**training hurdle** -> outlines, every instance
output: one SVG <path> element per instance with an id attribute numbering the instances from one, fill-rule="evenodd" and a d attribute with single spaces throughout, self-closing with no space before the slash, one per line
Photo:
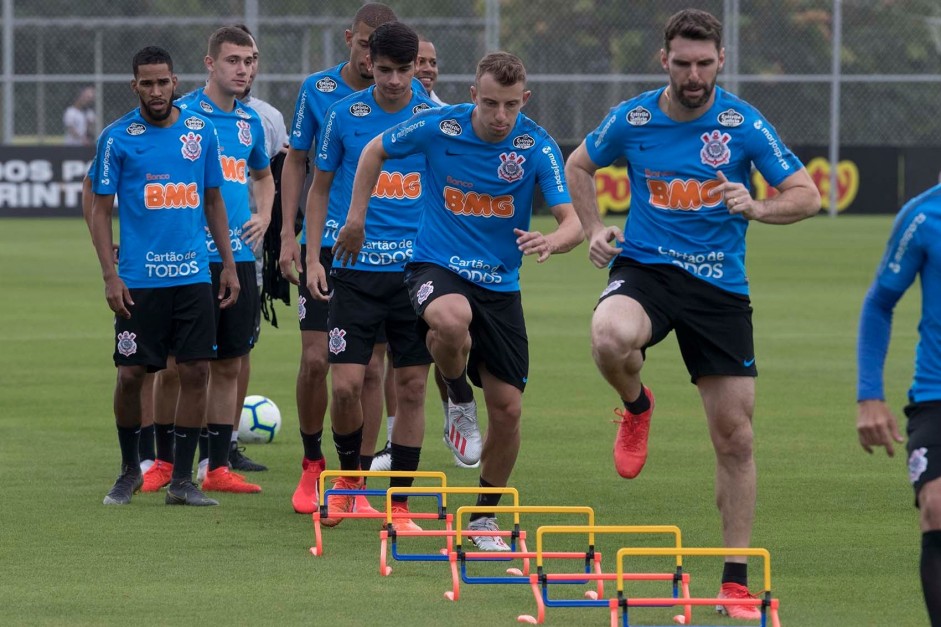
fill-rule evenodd
<path id="1" fill-rule="evenodd" d="M 438 471 L 366 471 L 324 470 L 319 479 L 319 490 L 321 505 L 312 515 L 316 545 L 310 548 L 310 553 L 315 556 L 323 556 L 321 520 L 329 517 L 328 504 L 328 496 L 332 494 L 360 496 L 385 496 L 388 489 L 325 489 L 326 479 L 333 477 L 353 477 L 376 478 L 409 477 L 415 479 L 429 479 L 439 481 L 442 488 L 446 487 L 447 479 L 445 473 Z M 343 512 L 336 512 L 334 518 L 365 518 L 380 519 L 385 518 L 391 523 L 393 518 L 389 499 L 386 503 L 387 511 L 375 513 Z M 443 499 L 439 498 L 438 513 L 415 513 L 408 516 L 414 519 L 445 519 Z M 410 487 L 400 491 L 411 491 L 422 489 Z"/>
<path id="2" fill-rule="evenodd" d="M 447 495 L 452 494 L 492 494 L 511 495 L 515 507 L 519 505 L 519 495 L 516 488 L 508 487 L 456 487 L 443 485 L 439 487 L 390 487 L 386 492 L 385 514 L 386 522 L 380 533 L 380 575 L 387 576 L 391 574 L 393 568 L 387 564 L 387 556 L 391 554 L 393 559 L 403 561 L 448 561 L 453 548 L 453 540 L 456 534 L 452 527 L 453 516 L 447 513 Z M 445 530 L 425 530 L 419 531 L 397 530 L 393 526 L 392 499 L 395 495 L 418 496 L 438 496 L 439 508 L 439 517 L 446 520 Z M 400 553 L 397 546 L 399 537 L 445 537 L 445 546 L 436 553 Z M 514 519 L 514 530 L 497 532 L 493 534 L 511 537 L 511 546 L 515 548 L 516 539 L 519 535 L 519 520 L 517 515 Z"/>
<path id="3" fill-rule="evenodd" d="M 760 607 L 761 614 L 760 627 L 767 627 L 767 620 L 770 614 L 772 627 L 781 627 L 778 615 L 779 600 L 771 598 L 771 582 L 770 553 L 762 548 L 658 548 L 625 547 L 617 551 L 617 597 L 609 600 L 611 627 L 617 627 L 618 608 L 623 608 L 621 627 L 629 627 L 628 607 L 684 606 L 684 614 L 673 616 L 674 622 L 684 625 L 691 625 L 691 606 L 701 606 L 734 605 Z M 748 599 L 690 598 L 651 598 L 627 597 L 624 593 L 624 583 L 628 578 L 624 570 L 624 558 L 630 556 L 676 556 L 679 564 L 683 556 L 751 556 L 763 558 L 764 589 L 760 598 Z"/>
<path id="4" fill-rule="evenodd" d="M 529 576 L 529 581 L 537 607 L 536 616 L 524 614 L 517 617 L 518 622 L 543 624 L 547 607 L 610 607 L 610 601 L 599 597 L 604 597 L 604 581 L 672 581 L 672 594 L 674 599 L 678 597 L 681 590 L 684 598 L 689 596 L 689 576 L 682 571 L 682 559 L 677 556 L 675 573 L 627 573 L 621 572 L 603 573 L 600 566 L 600 552 L 595 567 L 595 572 L 577 573 L 545 573 L 544 558 L 553 555 L 544 550 L 545 536 L 567 534 L 588 535 L 589 550 L 594 551 L 596 534 L 662 534 L 672 536 L 674 544 L 673 551 L 682 550 L 682 535 L 679 527 L 671 525 L 631 525 L 579 526 L 575 525 L 559 526 L 539 526 L 536 535 L 536 573 Z M 585 591 L 585 599 L 553 599 L 549 597 L 549 583 L 585 583 L 591 581 L 596 582 L 596 590 Z"/>
<path id="5" fill-rule="evenodd" d="M 473 531 L 462 528 L 461 521 L 464 514 L 481 513 L 514 513 L 514 529 L 519 527 L 519 514 L 565 514 L 586 515 L 589 526 L 593 526 L 595 521 L 594 510 L 586 506 L 475 506 L 459 507 L 455 515 L 456 541 L 454 550 L 450 552 L 448 557 L 452 576 L 452 589 L 444 593 L 447 598 L 456 602 L 459 598 L 461 581 L 470 584 L 529 584 L 530 560 L 536 557 L 536 553 L 527 550 L 525 541 L 526 537 L 525 531 L 519 531 L 520 548 L 517 552 L 513 546 L 510 552 L 464 551 L 462 547 L 462 536 L 471 534 L 481 536 L 500 536 L 508 533 L 503 531 Z M 467 561 L 503 561 L 521 558 L 523 569 L 511 568 L 507 569 L 508 576 L 500 577 L 467 575 Z M 601 555 L 594 552 L 592 546 L 587 551 L 577 552 L 560 552 L 547 553 L 545 557 L 557 559 L 584 559 L 585 573 L 589 573 L 593 562 L 600 564 Z M 585 583 L 585 581 L 571 581 L 571 583 Z"/>

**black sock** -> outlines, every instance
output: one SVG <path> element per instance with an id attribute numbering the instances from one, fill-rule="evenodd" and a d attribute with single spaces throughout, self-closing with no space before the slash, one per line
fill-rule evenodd
<path id="1" fill-rule="evenodd" d="M 494 507 L 498 505 L 502 495 L 501 493 L 478 493 L 476 505 L 481 506 Z M 485 517 L 493 517 L 496 515 L 492 512 L 481 512 L 479 513 L 474 513 L 470 515 L 469 521 L 473 521 Z M 479 480 L 480 487 L 490 488 L 494 486 L 481 477 Z"/>
<path id="2" fill-rule="evenodd" d="M 391 443 L 391 471 L 399 471 L 414 472 L 418 470 L 420 459 L 421 447 L 413 447 Z M 390 477 L 390 487 L 410 487 L 413 483 L 413 477 Z M 402 503 L 406 502 L 408 497 L 404 495 L 393 495 L 392 500 L 395 502 Z"/>
<path id="3" fill-rule="evenodd" d="M 642 386 L 640 396 L 634 402 L 623 401 L 624 405 L 628 412 L 636 416 L 645 413 L 650 407 L 650 400 Z"/>
<path id="4" fill-rule="evenodd" d="M 922 533 L 922 547 L 920 565 L 920 572 L 924 596 L 931 625 L 935 627 L 941 627 L 941 530 L 933 530 Z"/>
<path id="5" fill-rule="evenodd" d="M 456 379 L 450 379 L 442 375 L 442 378 L 445 382 L 447 387 L 449 399 L 454 403 L 468 403 L 473 401 L 473 391 L 471 386 L 466 377 L 466 366 L 464 370 Z"/>
<path id="6" fill-rule="evenodd" d="M 302 441 L 304 450 L 304 457 L 312 461 L 321 459 L 323 456 L 321 445 L 323 431 L 322 430 L 312 434 L 307 434 L 302 431 L 301 432 Z"/>
<path id="7" fill-rule="evenodd" d="M 156 459 L 172 464 L 174 460 L 173 454 L 174 448 L 174 424 L 165 424 L 155 423 L 156 455 Z"/>
<path id="8" fill-rule="evenodd" d="M 374 456 L 372 455 L 364 455 L 360 454 L 360 460 L 361 468 L 364 470 L 369 470 Z"/>
<path id="9" fill-rule="evenodd" d="M 202 427 L 199 434 L 198 457 L 199 461 L 209 458 L 209 434 L 207 428 Z"/>
<path id="10" fill-rule="evenodd" d="M 201 427 L 183 427 L 177 426 L 174 430 L 174 463 L 172 475 L 172 482 L 177 483 L 180 481 L 192 481 L 192 473 L 194 457 L 198 444 Z"/>
<path id="11" fill-rule="evenodd" d="M 341 435 L 333 431 L 333 437 L 340 463 L 340 470 L 360 470 L 360 458 L 359 453 L 362 442 L 362 426 L 352 433 Z"/>
<path id="12" fill-rule="evenodd" d="M 748 578 L 747 575 L 747 563 L 725 562 L 721 582 L 724 583 L 735 583 L 747 587 Z"/>
<path id="13" fill-rule="evenodd" d="M 138 450 L 139 445 L 140 427 L 125 427 L 117 426 L 118 436 L 122 460 L 122 467 L 127 467 L 133 470 L 139 470 L 140 460 Z"/>
<path id="14" fill-rule="evenodd" d="M 228 465 L 228 454 L 229 454 L 233 425 L 209 423 L 206 430 L 207 434 L 206 438 L 208 451 L 207 454 L 209 460 L 208 465 L 209 470 L 213 470 Z M 202 448 L 203 437 L 201 432 L 200 443 L 200 448 Z M 200 459 L 203 459 L 202 454 L 200 450 Z"/>
<path id="15" fill-rule="evenodd" d="M 153 424 L 141 428 L 140 433 L 138 449 L 140 460 L 156 460 L 155 439 L 155 429 Z"/>

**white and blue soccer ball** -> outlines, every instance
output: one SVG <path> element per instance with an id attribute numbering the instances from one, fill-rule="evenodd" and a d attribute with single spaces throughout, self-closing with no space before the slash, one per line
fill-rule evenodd
<path id="1" fill-rule="evenodd" d="M 249 443 L 267 443 L 272 441 L 280 430 L 282 422 L 282 418 L 279 408 L 269 398 L 258 395 L 246 396 L 242 409 L 238 433 L 239 441 Z"/>

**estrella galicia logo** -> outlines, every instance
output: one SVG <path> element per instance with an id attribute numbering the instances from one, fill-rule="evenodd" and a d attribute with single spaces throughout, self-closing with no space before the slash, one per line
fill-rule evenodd
<path id="1" fill-rule="evenodd" d="M 431 107 L 426 103 L 419 103 L 412 108 L 412 113 L 415 114 L 425 110 L 429 110 Z"/>
<path id="2" fill-rule="evenodd" d="M 718 123 L 727 127 L 738 127 L 744 123 L 744 116 L 733 109 L 729 109 L 719 113 L 717 119 Z"/>
<path id="3" fill-rule="evenodd" d="M 365 103 L 361 102 L 357 102 L 350 106 L 349 110 L 350 114 L 356 117 L 365 117 L 371 113 L 371 108 Z"/>
<path id="4" fill-rule="evenodd" d="M 212 106 L 207 102 L 205 101 L 201 101 L 200 104 L 201 109 L 208 113 L 212 113 L 214 110 Z"/>
<path id="5" fill-rule="evenodd" d="M 315 86 L 317 90 L 326 93 L 332 92 L 336 89 L 338 85 L 336 81 L 329 77 L 323 77 L 316 82 Z"/>
<path id="6" fill-rule="evenodd" d="M 525 134 L 520 136 L 515 137 L 512 143 L 515 148 L 522 149 L 527 149 L 531 148 L 535 145 L 535 141 L 533 137 L 529 134 Z"/>
<path id="7" fill-rule="evenodd" d="M 185 120 L 184 125 L 188 128 L 192 130 L 202 130 L 205 126 L 205 122 L 201 119 L 197 117 L 190 117 Z"/>
<path id="8" fill-rule="evenodd" d="M 461 134 L 463 129 L 457 121 L 453 119 L 448 119 L 440 122 L 439 127 L 442 133 L 451 136 L 456 136 Z"/>
<path id="9" fill-rule="evenodd" d="M 143 134 L 147 128 L 143 124 L 137 123 L 133 123 L 126 128 L 126 132 L 130 135 L 135 136 Z"/>
<path id="10" fill-rule="evenodd" d="M 628 123 L 634 126 L 642 126 L 650 122 L 652 116 L 649 110 L 641 106 L 638 106 L 627 113 L 627 117 L 626 118 Z"/>
<path id="11" fill-rule="evenodd" d="M 235 114 L 244 119 L 251 119 L 251 115 L 248 112 L 241 108 L 236 108 L 234 112 Z"/>

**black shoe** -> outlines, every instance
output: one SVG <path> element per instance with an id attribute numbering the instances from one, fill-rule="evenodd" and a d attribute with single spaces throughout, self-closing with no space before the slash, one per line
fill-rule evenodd
<path id="1" fill-rule="evenodd" d="M 229 453 L 228 460 L 230 467 L 235 470 L 251 472 L 256 472 L 268 470 L 267 466 L 255 462 L 243 454 L 245 447 L 238 447 L 237 442 L 232 442 Z"/>
<path id="2" fill-rule="evenodd" d="M 143 481 L 143 477 L 139 467 L 122 466 L 121 473 L 108 494 L 104 497 L 103 504 L 108 505 L 122 505 L 130 503 L 133 494 L 140 491 Z"/>
<path id="3" fill-rule="evenodd" d="M 195 485 L 191 480 L 183 480 L 181 481 L 173 480 L 167 487 L 165 502 L 168 505 L 210 506 L 215 506 L 219 504 L 216 500 L 206 497 Z"/>

